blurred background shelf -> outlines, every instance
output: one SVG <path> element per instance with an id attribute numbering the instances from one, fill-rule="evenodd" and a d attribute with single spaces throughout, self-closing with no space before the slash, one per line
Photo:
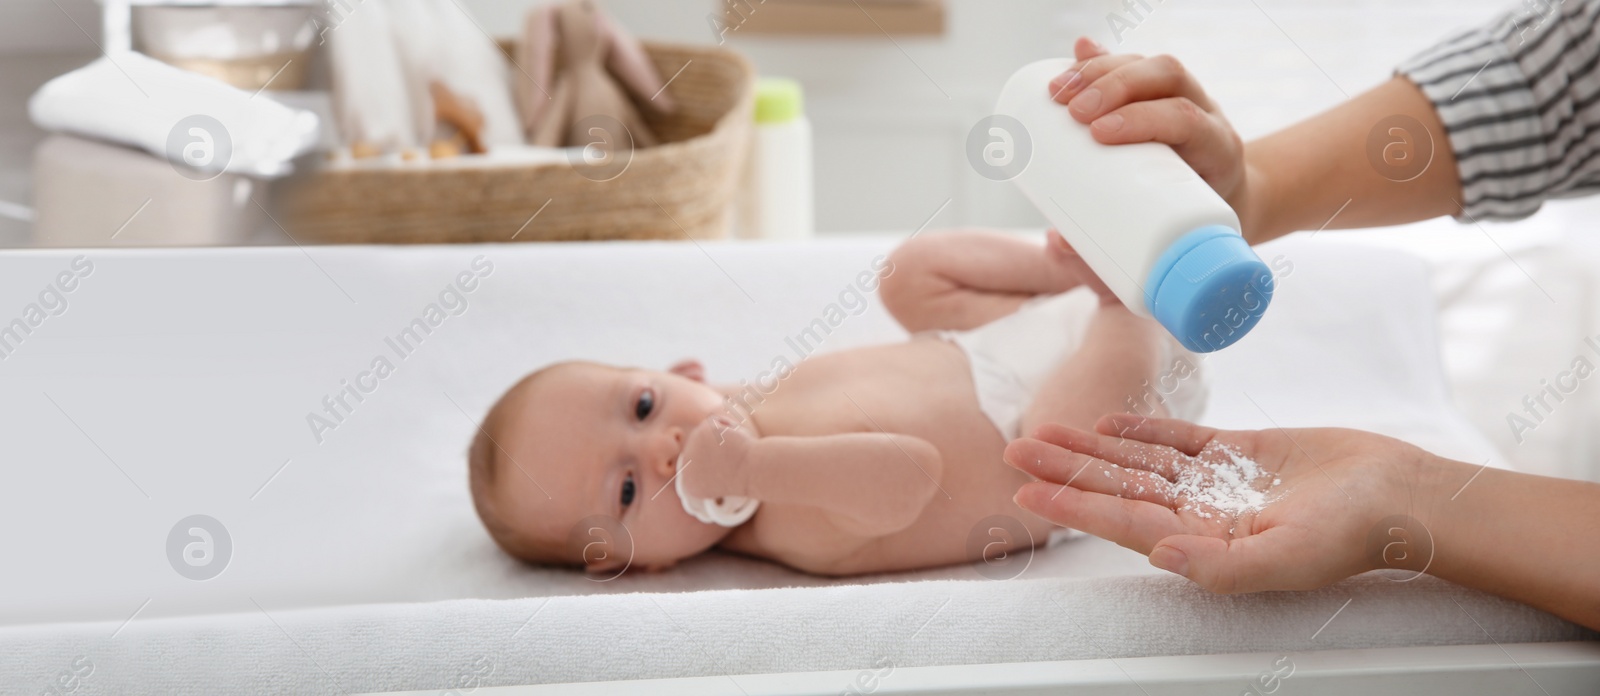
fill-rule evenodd
<path id="1" fill-rule="evenodd" d="M 109 52 L 131 49 L 133 44 L 131 26 L 132 11 L 134 7 L 155 7 L 159 6 L 199 8 L 204 7 L 314 7 L 318 0 L 98 0 L 102 6 L 102 50 Z"/>
<path id="2" fill-rule="evenodd" d="M 1403 4 L 1370 0 L 1204 0 L 1161 4 L 1117 42 L 1106 17 L 1124 9 L 1121 0 L 945 0 L 942 34 L 893 36 L 868 32 L 847 36 L 780 35 L 733 31 L 719 38 L 710 19 L 723 16 L 721 0 L 606 0 L 605 6 L 623 23 L 649 39 L 707 44 L 720 40 L 751 58 L 761 72 L 797 78 L 806 88 L 807 111 L 815 129 L 816 221 L 820 234 L 963 225 L 1026 227 L 1044 224 L 1010 183 L 985 180 L 967 165 L 963 145 L 969 127 L 989 111 L 1001 83 L 1018 66 L 1035 59 L 1069 53 L 1074 37 L 1087 33 L 1118 51 L 1175 54 L 1195 73 L 1246 140 L 1318 112 L 1389 77 L 1397 62 L 1453 32 L 1515 7 L 1513 0 L 1414 0 Z M 45 80 L 96 57 L 101 7 L 93 0 L 6 0 L 0 3 L 0 201 L 32 205 L 28 172 L 34 149 L 44 136 L 26 118 L 26 97 Z M 513 36 L 532 0 L 457 0 L 493 36 Z M 26 243 L 28 225 L 0 213 L 0 245 Z M 1569 204 L 1600 209 L 1593 200 Z M 872 28 L 863 14 L 859 26 Z"/>

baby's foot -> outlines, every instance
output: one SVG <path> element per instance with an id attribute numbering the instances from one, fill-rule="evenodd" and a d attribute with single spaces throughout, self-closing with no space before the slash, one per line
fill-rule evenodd
<path id="1" fill-rule="evenodd" d="M 1052 229 L 1047 232 L 1046 256 L 1064 273 L 1072 278 L 1067 287 L 1085 286 L 1094 291 L 1100 299 L 1102 306 L 1121 303 L 1108 287 L 1085 262 L 1057 230 Z"/>

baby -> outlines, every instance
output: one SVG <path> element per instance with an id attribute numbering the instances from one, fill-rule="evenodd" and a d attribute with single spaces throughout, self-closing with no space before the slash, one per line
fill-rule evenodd
<path id="1" fill-rule="evenodd" d="M 740 423 L 725 416 L 737 389 L 709 385 L 699 362 L 683 361 L 664 372 L 580 362 L 557 363 L 534 372 L 509 389 L 490 410 L 469 451 L 470 484 L 477 512 L 494 540 L 511 555 L 530 562 L 582 567 L 592 573 L 620 573 L 628 567 L 660 570 L 714 547 L 778 562 L 807 573 L 843 575 L 921 568 L 977 560 L 985 551 L 969 549 L 969 532 L 986 517 L 1005 514 L 1019 520 L 1036 544 L 1061 528 L 1017 508 L 1012 497 L 1031 477 L 1002 462 L 1007 442 L 1048 422 L 1089 429 L 1105 413 L 1135 411 L 1148 416 L 1198 417 L 1205 396 L 1197 361 L 1151 320 L 1137 317 L 1122 306 L 1054 231 L 1045 246 L 990 231 L 922 235 L 896 249 L 880 272 L 880 299 L 912 337 L 904 342 L 826 353 L 803 361 Z"/>

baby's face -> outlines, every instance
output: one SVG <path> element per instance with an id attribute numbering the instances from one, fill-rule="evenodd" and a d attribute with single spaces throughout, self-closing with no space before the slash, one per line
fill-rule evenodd
<path id="1" fill-rule="evenodd" d="M 704 383 L 697 363 L 682 363 L 669 373 L 576 363 L 545 376 L 509 412 L 501 442 L 511 461 L 502 461 L 500 495 L 508 522 L 526 533 L 566 541 L 580 521 L 597 514 L 619 519 L 632 539 L 631 559 L 626 548 L 586 556 L 589 572 L 614 572 L 626 566 L 660 570 L 709 548 L 726 535 L 728 529 L 700 522 L 683 510 L 673 479 L 687 434 L 722 407 L 723 395 Z"/>

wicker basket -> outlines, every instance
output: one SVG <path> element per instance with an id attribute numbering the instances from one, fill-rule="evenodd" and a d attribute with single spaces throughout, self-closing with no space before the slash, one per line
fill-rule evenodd
<path id="1" fill-rule="evenodd" d="M 436 243 L 630 239 L 705 239 L 727 235 L 727 213 L 748 143 L 752 117 L 754 70 L 742 56 L 723 49 L 647 43 L 646 48 L 660 74 L 673 77 L 667 88 L 679 107 L 671 116 L 643 108 L 645 118 L 663 144 L 635 150 L 625 172 L 604 182 L 589 179 L 565 162 L 524 166 L 436 167 L 403 164 L 390 168 L 325 168 L 285 182 L 280 199 L 284 222 L 297 240 L 336 243 Z"/>

